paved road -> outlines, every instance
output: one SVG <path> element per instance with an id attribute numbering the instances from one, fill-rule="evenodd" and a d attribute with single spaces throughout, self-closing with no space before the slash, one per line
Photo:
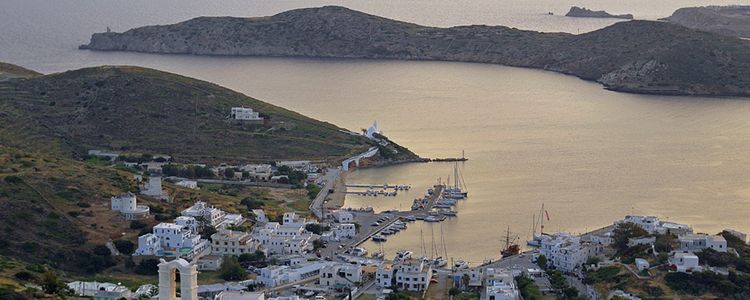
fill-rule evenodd
<path id="1" fill-rule="evenodd" d="M 321 190 L 311 204 L 310 207 L 311 212 L 320 220 L 324 219 L 324 213 L 322 209 L 323 203 L 326 198 L 329 194 L 329 192 L 333 187 L 337 179 L 341 174 L 341 168 L 340 167 L 333 169 L 328 169 L 326 173 L 323 176 L 321 180 L 323 183 Z"/>

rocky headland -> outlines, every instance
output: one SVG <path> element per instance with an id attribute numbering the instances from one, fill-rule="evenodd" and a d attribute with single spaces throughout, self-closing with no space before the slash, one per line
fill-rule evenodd
<path id="1" fill-rule="evenodd" d="M 750 6 L 708 6 L 706 7 L 697 7 L 681 8 L 675 11 L 670 17 L 664 18 L 664 20 L 687 27 L 716 33 L 726 35 L 746 38 L 750 38 Z"/>
<path id="2" fill-rule="evenodd" d="M 122 33 L 109 32 L 92 34 L 90 43 L 80 48 L 95 50 L 205 55 L 311 57 L 320 58 L 356 58 L 453 61 L 487 63 L 550 70 L 597 82 L 612 90 L 651 94 L 716 96 L 750 96 L 750 41 L 696 30 L 665 22 L 639 21 L 620 22 L 599 30 L 578 35 L 563 33 L 544 33 L 499 26 L 474 25 L 445 28 L 430 27 L 388 19 L 336 6 L 287 11 L 270 17 L 252 18 L 222 17 L 200 17 L 176 24 L 135 28 Z"/>
<path id="3" fill-rule="evenodd" d="M 581 7 L 573 6 L 568 12 L 565 16 L 569 17 L 592 18 L 608 18 L 629 19 L 633 19 L 633 14 L 624 14 L 614 15 L 602 10 L 598 11 L 594 11 L 586 8 Z"/>

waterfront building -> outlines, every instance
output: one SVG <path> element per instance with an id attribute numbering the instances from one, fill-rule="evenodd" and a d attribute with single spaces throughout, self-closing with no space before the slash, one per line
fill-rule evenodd
<path id="1" fill-rule="evenodd" d="M 143 205 L 138 205 L 137 202 L 136 195 L 130 192 L 128 192 L 111 198 L 111 209 L 120 213 L 124 216 L 126 220 L 133 220 L 145 218 L 149 215 L 150 207 Z"/>
<path id="2" fill-rule="evenodd" d="M 351 223 L 343 223 L 345 224 L 341 224 L 335 225 L 334 230 L 334 234 L 335 238 L 339 239 L 346 238 L 352 238 L 356 236 L 356 225 Z"/>
<path id="3" fill-rule="evenodd" d="M 90 297 L 99 300 L 118 300 L 122 298 L 130 299 L 132 294 L 128 288 L 119 284 L 96 282 L 97 281 L 89 282 L 74 281 L 67 284 L 67 285 L 77 296 Z"/>
<path id="4" fill-rule="evenodd" d="M 685 251 L 700 251 L 704 249 L 712 249 L 719 252 L 727 252 L 727 243 L 726 239 L 722 236 L 718 235 L 714 236 L 703 234 L 686 234 L 678 237 L 680 245 L 680 250 Z"/>
<path id="5" fill-rule="evenodd" d="M 204 256 L 198 259 L 196 263 L 197 269 L 200 271 L 214 271 L 219 270 L 223 261 L 223 256 L 219 255 L 215 255 L 212 252 L 212 255 Z"/>
<path id="6" fill-rule="evenodd" d="M 431 263 L 420 260 L 412 259 L 402 261 L 398 262 L 394 265 L 396 270 L 394 275 L 396 279 L 395 281 L 397 289 L 420 292 L 428 289 L 432 275 Z"/>
<path id="7" fill-rule="evenodd" d="M 666 234 L 668 233 L 678 235 L 688 234 L 693 232 L 692 228 L 688 225 L 670 222 L 662 221 L 657 217 L 653 216 L 634 216 L 628 215 L 622 220 L 615 222 L 615 226 L 622 223 L 634 223 L 651 234 Z"/>
<path id="8" fill-rule="evenodd" d="M 594 245 L 588 242 L 581 241 L 580 237 L 565 233 L 557 233 L 555 234 L 542 236 L 541 241 L 540 253 L 546 257 L 549 265 L 566 272 L 571 272 L 586 262 L 588 258 L 598 253 L 601 249 L 598 245 Z"/>
<path id="9" fill-rule="evenodd" d="M 210 247 L 209 242 L 201 238 L 196 229 L 195 224 L 195 219 L 188 217 L 178 217 L 175 223 L 161 223 L 153 227 L 153 232 L 140 236 L 138 240 L 138 248 L 133 255 L 140 256 L 151 256 L 182 257 L 188 259 L 202 256 Z"/>
<path id="10" fill-rule="evenodd" d="M 261 121 L 264 119 L 260 116 L 259 112 L 255 112 L 252 108 L 238 107 L 232 107 L 230 113 L 230 118 L 235 120 L 248 121 Z"/>
<path id="11" fill-rule="evenodd" d="M 247 253 L 255 253 L 260 247 L 260 242 L 252 238 L 250 234 L 244 232 L 221 229 L 212 235 L 211 236 L 211 253 L 215 255 L 231 255 L 238 256 Z"/>
<path id="12" fill-rule="evenodd" d="M 320 284 L 321 286 L 341 288 L 342 287 L 351 287 L 362 282 L 362 275 L 363 271 L 361 266 L 344 263 L 337 263 L 322 267 L 320 274 Z"/>
<path id="13" fill-rule="evenodd" d="M 389 263 L 384 263 L 379 265 L 376 271 L 376 284 L 381 288 L 388 288 L 392 287 L 394 272 L 393 264 Z"/>
<path id="14" fill-rule="evenodd" d="M 333 217 L 336 222 L 341 223 L 350 223 L 354 222 L 354 216 L 351 212 L 340 210 L 333 212 Z"/>
<path id="15" fill-rule="evenodd" d="M 516 300 L 520 299 L 520 294 L 512 274 L 509 270 L 501 269 L 487 268 L 485 271 L 485 281 L 484 279 L 485 293 L 484 300 Z"/>

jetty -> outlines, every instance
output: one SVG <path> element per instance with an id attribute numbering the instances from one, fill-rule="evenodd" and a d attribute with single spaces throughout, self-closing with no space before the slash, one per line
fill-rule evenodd
<path id="1" fill-rule="evenodd" d="M 412 187 L 410 185 L 402 184 L 398 185 L 380 184 L 347 184 L 346 187 L 349 188 L 359 188 L 380 189 L 387 189 L 404 190 L 408 190 Z"/>

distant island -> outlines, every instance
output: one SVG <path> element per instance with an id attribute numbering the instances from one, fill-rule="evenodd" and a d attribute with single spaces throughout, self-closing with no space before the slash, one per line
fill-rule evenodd
<path id="1" fill-rule="evenodd" d="M 200 17 L 172 25 L 139 27 L 122 33 L 108 32 L 93 34 L 89 43 L 80 49 L 204 55 L 393 59 L 451 61 L 489 63 L 554 71 L 601 83 L 608 89 L 625 92 L 670 95 L 731 96 L 750 96 L 750 41 L 704 32 L 665 22 L 639 21 L 621 22 L 599 30 L 583 34 L 543 33 L 500 26 L 475 25 L 446 28 L 428 27 L 384 18 L 336 6 L 287 11 L 270 17 L 252 18 L 222 17 Z"/>
<path id="2" fill-rule="evenodd" d="M 589 9 L 576 6 L 573 6 L 568 12 L 565 16 L 569 17 L 590 18 L 610 18 L 629 19 L 633 19 L 633 14 L 626 14 L 614 15 L 602 10 L 598 11 L 594 11 Z"/>
<path id="3" fill-rule="evenodd" d="M 670 22 L 692 28 L 726 35 L 746 38 L 750 38 L 750 6 L 709 6 L 705 7 L 697 7 L 681 8 L 677 10 L 669 17 L 662 19 Z"/>

